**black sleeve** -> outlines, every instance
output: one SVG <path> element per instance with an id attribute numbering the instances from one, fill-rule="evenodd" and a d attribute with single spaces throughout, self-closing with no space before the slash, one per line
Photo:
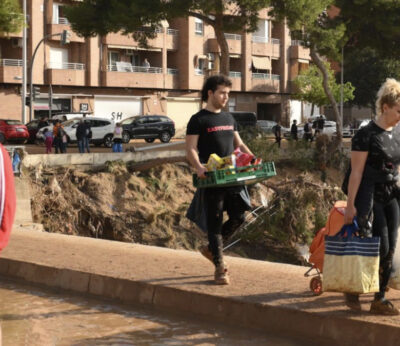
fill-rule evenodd
<path id="1" fill-rule="evenodd" d="M 371 132 L 369 129 L 369 126 L 365 126 L 356 133 L 352 139 L 352 145 L 351 150 L 354 151 L 368 152 L 370 148 L 369 147 Z"/>
<path id="2" fill-rule="evenodd" d="M 200 133 L 200 123 L 198 117 L 192 116 L 188 123 L 187 128 L 186 135 L 199 135 Z"/>

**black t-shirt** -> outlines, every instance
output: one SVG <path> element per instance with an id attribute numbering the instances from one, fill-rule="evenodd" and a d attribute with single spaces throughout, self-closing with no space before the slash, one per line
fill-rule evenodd
<path id="1" fill-rule="evenodd" d="M 234 150 L 234 132 L 237 131 L 237 124 L 231 114 L 226 112 L 216 113 L 211 112 L 205 109 L 202 109 L 191 117 L 187 126 L 187 135 L 199 135 L 198 145 L 199 157 L 201 163 L 206 163 L 210 155 L 214 153 L 221 157 L 224 157 L 232 154 Z"/>
<path id="2" fill-rule="evenodd" d="M 400 160 L 400 137 L 393 134 L 392 131 L 387 131 L 378 126 L 373 120 L 367 125 L 360 129 L 352 139 L 352 151 L 357 151 L 368 152 L 366 164 L 383 174 L 393 173 L 396 174 Z M 388 183 L 384 184 L 375 184 L 376 197 L 380 200 L 385 199 L 390 196 L 395 187 L 394 183 Z"/>

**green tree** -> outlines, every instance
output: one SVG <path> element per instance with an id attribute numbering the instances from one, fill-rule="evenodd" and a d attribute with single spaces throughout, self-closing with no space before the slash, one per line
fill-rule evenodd
<path id="1" fill-rule="evenodd" d="M 296 99 L 314 104 L 320 107 L 329 104 L 329 100 L 323 88 L 322 80 L 323 81 L 321 72 L 315 65 L 311 65 L 307 70 L 303 71 L 295 78 L 294 82 L 297 88 L 298 92 L 293 95 L 293 98 Z M 341 95 L 341 85 L 336 82 L 334 74 L 328 63 L 324 63 L 329 76 L 328 83 L 333 95 L 336 100 L 339 100 Z M 343 85 L 343 101 L 345 102 L 354 99 L 354 88 L 350 82 L 348 82 Z"/>
<path id="2" fill-rule="evenodd" d="M 375 105 L 376 95 L 379 88 L 386 78 L 391 78 L 400 79 L 400 61 L 392 58 L 384 58 L 380 56 L 376 50 L 367 47 L 359 50 L 352 50 L 348 53 L 345 54 L 344 69 L 344 76 L 345 80 L 351 82 L 355 87 L 354 99 L 351 103 L 360 107 L 368 107 L 375 111 Z"/>
<path id="3" fill-rule="evenodd" d="M 164 19 L 170 20 L 176 18 L 192 16 L 200 19 L 214 28 L 216 38 L 221 50 L 221 62 L 220 67 L 221 73 L 228 75 L 230 70 L 229 63 L 229 47 L 224 32 L 253 32 L 257 29 L 258 11 L 269 6 L 269 0 L 163 0 L 83 0 L 82 2 L 66 9 L 66 15 L 72 25 L 73 30 L 84 36 L 104 35 L 108 33 L 121 31 L 125 34 L 133 34 L 135 39 L 145 44 L 147 38 L 154 37 L 154 30 L 160 23 Z M 138 31 L 144 26 L 148 27 L 148 31 Z"/>
<path id="4" fill-rule="evenodd" d="M 22 28 L 23 22 L 23 17 L 20 6 L 18 0 L 0 0 L 0 33 L 3 34 L 17 32 Z"/>
<path id="5" fill-rule="evenodd" d="M 339 53 L 345 39 L 345 23 L 334 21 L 327 14 L 328 7 L 333 3 L 333 0 L 271 0 L 271 5 L 273 8 L 271 12 L 278 20 L 282 20 L 286 19 L 288 26 L 292 34 L 292 38 L 304 41 L 304 46 L 309 48 L 312 60 L 321 72 L 323 77 L 322 82 L 323 88 L 332 107 L 334 112 L 337 124 L 338 142 L 341 143 L 342 139 L 342 121 L 334 95 L 329 85 L 329 73 L 321 56 L 327 57 L 337 61 L 341 61 Z"/>
<path id="6" fill-rule="evenodd" d="M 399 23 L 400 13 L 400 1 L 396 0 L 335 0 L 335 4 L 340 8 L 340 12 L 335 19 L 337 23 L 345 24 L 347 41 L 346 42 L 346 51 L 352 50 L 359 50 L 368 47 L 374 49 L 376 53 L 385 58 L 399 58 L 400 54 L 400 27 Z"/>

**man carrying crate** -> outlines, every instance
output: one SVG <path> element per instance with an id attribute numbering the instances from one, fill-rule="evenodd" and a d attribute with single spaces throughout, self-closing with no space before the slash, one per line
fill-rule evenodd
<path id="1" fill-rule="evenodd" d="M 249 149 L 243 142 L 239 134 L 236 122 L 230 113 L 221 111 L 228 103 L 230 89 L 232 84 L 228 78 L 222 75 L 217 75 L 208 78 L 202 87 L 202 101 L 206 102 L 206 107 L 192 116 L 187 126 L 186 141 L 186 155 L 188 160 L 195 169 L 199 178 L 205 178 L 206 169 L 205 164 L 208 160 L 210 155 L 215 153 L 222 158 L 232 154 L 235 148 L 239 148 L 244 153 L 253 155 Z M 198 189 L 186 216 L 207 232 L 209 245 L 200 250 L 203 255 L 215 264 L 215 284 L 230 284 L 226 265 L 223 260 L 223 239 L 227 238 L 243 223 L 245 211 L 251 208 L 249 196 L 247 190 L 244 186 L 233 186 L 229 187 L 213 187 Z M 223 210 L 228 212 L 229 220 L 223 224 Z"/>

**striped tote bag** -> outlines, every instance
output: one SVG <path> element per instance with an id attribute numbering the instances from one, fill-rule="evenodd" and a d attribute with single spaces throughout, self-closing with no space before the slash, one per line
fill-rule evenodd
<path id="1" fill-rule="evenodd" d="M 356 236 L 355 233 L 358 228 L 356 223 L 351 225 L 344 225 L 340 232 L 334 236 L 325 236 L 325 249 L 323 273 L 323 291 L 330 291 L 352 293 L 367 293 L 379 291 L 379 246 L 380 244 L 379 237 L 363 238 Z"/>

